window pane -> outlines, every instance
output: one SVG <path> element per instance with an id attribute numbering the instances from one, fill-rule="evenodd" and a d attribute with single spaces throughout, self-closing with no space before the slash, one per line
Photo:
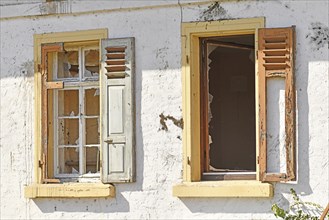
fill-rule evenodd
<path id="1" fill-rule="evenodd" d="M 99 144 L 100 135 L 99 130 L 99 119 L 97 118 L 91 118 L 89 119 L 85 119 L 86 131 L 86 143 L 87 145 L 94 144 Z"/>
<path id="2" fill-rule="evenodd" d="M 58 52 L 58 69 L 57 78 L 78 78 L 79 76 L 79 54 L 77 50 L 76 51 L 60 52 Z"/>
<path id="3" fill-rule="evenodd" d="M 84 54 L 85 56 L 85 62 L 84 77 L 98 77 L 99 73 L 99 50 L 85 50 Z"/>
<path id="4" fill-rule="evenodd" d="M 79 172 L 79 148 L 73 147 L 68 147 L 70 148 L 65 147 L 63 148 L 59 148 L 58 151 L 58 164 L 59 174 L 78 174 Z"/>
<path id="5" fill-rule="evenodd" d="M 85 153 L 86 169 L 86 173 L 96 173 L 100 171 L 100 154 L 99 147 L 85 147 Z"/>
<path id="6" fill-rule="evenodd" d="M 79 114 L 79 91 L 77 90 L 59 90 L 58 93 L 58 116 L 78 116 Z"/>
<path id="7" fill-rule="evenodd" d="M 59 119 L 58 122 L 58 144 L 61 145 L 78 145 L 79 143 L 79 120 L 77 119 Z"/>
<path id="8" fill-rule="evenodd" d="M 85 114 L 88 116 L 95 116 L 99 115 L 99 95 L 99 89 L 98 89 L 92 88 L 94 89 L 86 89 L 85 92 Z"/>

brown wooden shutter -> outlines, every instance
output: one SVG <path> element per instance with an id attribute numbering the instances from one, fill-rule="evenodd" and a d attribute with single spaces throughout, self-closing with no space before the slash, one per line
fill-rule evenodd
<path id="1" fill-rule="evenodd" d="M 296 108 L 294 78 L 294 64 L 295 42 L 295 27 L 290 27 L 288 28 L 263 28 L 258 30 L 258 62 L 259 84 L 259 118 L 260 122 L 259 137 L 259 163 L 260 181 L 287 181 L 296 179 L 296 126 Z M 269 77 L 281 77 L 285 79 L 285 137 L 286 159 L 286 173 L 267 173 L 267 112 L 266 108 L 267 102 L 266 98 L 267 94 L 266 82 Z"/>
<path id="2" fill-rule="evenodd" d="M 41 63 L 42 87 L 41 95 L 42 103 L 41 109 L 42 115 L 42 123 L 41 127 L 42 131 L 42 137 L 41 146 L 42 144 L 41 153 L 41 160 L 39 161 L 39 165 L 41 168 L 42 172 L 41 183 L 55 183 L 60 181 L 56 179 L 49 179 L 48 174 L 48 92 L 46 92 L 50 89 L 54 89 L 63 88 L 63 82 L 55 81 L 57 82 L 48 82 L 48 53 L 54 52 L 58 52 L 63 51 L 63 43 L 57 43 L 55 44 L 43 44 L 41 47 Z"/>

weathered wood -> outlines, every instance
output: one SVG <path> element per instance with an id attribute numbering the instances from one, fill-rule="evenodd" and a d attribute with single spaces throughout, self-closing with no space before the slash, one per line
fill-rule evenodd
<path id="1" fill-rule="evenodd" d="M 267 55 L 264 54 L 264 46 L 263 42 L 265 41 L 264 38 L 264 29 L 260 29 L 258 32 L 259 36 L 258 37 L 259 46 L 258 51 L 258 77 L 259 81 L 258 84 L 259 106 L 259 176 L 261 180 L 264 180 L 265 175 L 267 168 L 267 137 L 266 104 L 266 74 L 264 65 L 265 61 L 265 60 L 261 58 Z"/>
<path id="2" fill-rule="evenodd" d="M 200 89 L 200 109 L 201 115 L 200 130 L 201 132 L 200 136 L 201 144 L 200 142 L 201 148 L 201 161 L 200 159 L 201 167 L 201 172 L 208 172 L 209 170 L 209 138 L 208 113 L 209 109 L 208 93 L 209 89 L 208 80 L 208 72 L 207 59 L 205 58 L 207 55 L 207 44 L 206 40 L 203 40 L 202 43 L 200 52 L 201 62 Z"/>
<path id="3" fill-rule="evenodd" d="M 260 107 L 259 113 L 260 115 L 260 144 L 259 149 L 260 155 L 259 159 L 260 167 L 260 179 L 263 181 L 283 181 L 294 180 L 296 176 L 296 155 L 295 151 L 296 139 L 295 104 L 294 68 L 295 36 L 295 31 L 294 26 L 290 28 L 281 28 L 259 29 L 259 48 L 258 55 L 259 85 Z M 286 163 L 287 174 L 278 173 L 268 174 L 267 171 L 267 142 L 266 137 L 267 133 L 266 124 L 267 118 L 266 111 L 266 95 L 267 97 L 266 80 L 268 77 L 281 77 L 285 78 L 285 131 Z M 284 50 L 281 46 L 285 46 Z"/>
<path id="4" fill-rule="evenodd" d="M 266 71 L 265 76 L 266 74 L 266 78 L 277 77 L 285 78 L 286 77 L 286 73 L 283 71 L 284 72 L 276 71 Z"/>
<path id="5" fill-rule="evenodd" d="M 286 70 L 286 75 L 285 94 L 285 131 L 286 137 L 285 141 L 286 151 L 287 175 L 287 179 L 292 180 L 296 180 L 296 155 L 295 151 L 296 147 L 296 99 L 295 90 L 294 73 L 293 75 L 294 69 L 294 62 L 295 40 L 295 29 L 294 27 L 288 30 L 289 41 L 288 41 L 290 57 L 291 57 L 290 64 L 290 69 L 288 66 Z"/>
<path id="6" fill-rule="evenodd" d="M 64 88 L 64 83 L 61 81 L 55 81 L 51 82 L 46 82 L 46 88 L 49 89 L 60 89 Z"/>
<path id="7" fill-rule="evenodd" d="M 120 39 L 102 39 L 102 62 L 100 94 L 101 94 L 101 130 L 102 166 L 102 182 L 107 183 L 112 182 L 131 182 L 135 181 L 135 130 L 134 79 L 134 38 L 124 38 Z M 116 61 L 120 62 L 124 61 L 124 65 L 109 65 Z"/>
<path id="8" fill-rule="evenodd" d="M 264 181 L 269 182 L 285 181 L 287 181 L 287 175 L 284 173 L 266 173 L 264 177 Z"/>
<path id="9" fill-rule="evenodd" d="M 47 88 L 48 78 L 48 68 L 50 68 L 48 65 L 48 53 L 53 52 L 58 52 L 63 50 L 63 45 L 64 44 L 61 43 L 57 44 L 46 44 L 42 45 L 41 50 L 41 64 L 42 86 L 42 90 L 41 94 L 42 98 L 42 102 L 41 109 L 42 113 L 41 117 L 42 123 L 41 121 L 42 137 L 42 167 L 41 165 L 42 173 L 42 181 L 43 183 L 45 179 L 48 179 L 47 159 L 48 155 L 48 91 L 47 93 L 48 87 Z"/>

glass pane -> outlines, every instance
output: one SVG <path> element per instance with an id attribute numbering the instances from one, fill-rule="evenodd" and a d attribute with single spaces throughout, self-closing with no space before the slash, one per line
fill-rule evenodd
<path id="1" fill-rule="evenodd" d="M 58 144 L 61 145 L 78 145 L 79 143 L 79 120 L 77 119 L 59 119 L 58 122 Z"/>
<path id="2" fill-rule="evenodd" d="M 59 90 L 58 93 L 58 116 L 78 116 L 79 114 L 79 91 L 77 90 Z"/>
<path id="3" fill-rule="evenodd" d="M 86 129 L 86 143 L 87 145 L 94 144 L 98 144 L 100 143 L 99 138 L 100 140 L 99 123 L 99 119 L 97 118 L 92 118 L 88 119 L 89 118 L 85 119 Z"/>
<path id="4" fill-rule="evenodd" d="M 58 151 L 58 164 L 59 174 L 79 174 L 79 148 L 71 147 L 67 148 L 59 148 Z"/>
<path id="5" fill-rule="evenodd" d="M 98 77 L 99 73 L 99 50 L 85 50 L 84 54 L 85 56 L 85 62 L 84 77 Z"/>
<path id="6" fill-rule="evenodd" d="M 100 168 L 100 152 L 98 147 L 85 147 L 85 153 L 86 169 L 86 173 L 95 173 L 99 172 Z"/>
<path id="7" fill-rule="evenodd" d="M 94 89 L 86 89 L 85 92 L 85 114 L 88 116 L 95 116 L 99 115 L 99 95 L 99 89 L 98 89 L 92 88 Z"/>
<path id="8" fill-rule="evenodd" d="M 78 78 L 79 76 L 79 54 L 77 50 L 76 51 L 60 52 L 56 53 L 58 54 L 58 69 L 57 78 Z"/>

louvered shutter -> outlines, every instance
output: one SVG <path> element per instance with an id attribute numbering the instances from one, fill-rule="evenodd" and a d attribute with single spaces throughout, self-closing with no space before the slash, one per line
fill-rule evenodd
<path id="1" fill-rule="evenodd" d="M 296 146 L 296 137 L 295 132 L 296 128 L 295 99 L 294 72 L 295 35 L 295 27 L 290 27 L 288 28 L 266 28 L 258 30 L 258 60 L 259 82 L 259 117 L 260 123 L 259 160 L 259 172 L 260 180 L 265 181 L 284 181 L 295 180 L 296 176 L 296 154 L 295 150 Z M 267 173 L 267 123 L 271 121 L 267 121 L 266 100 L 267 94 L 266 82 L 269 77 L 282 77 L 285 81 L 285 137 L 286 159 L 286 173 Z"/>
<path id="2" fill-rule="evenodd" d="M 102 54 L 101 61 L 101 104 L 101 115 L 102 121 L 101 125 L 102 167 L 102 182 L 106 183 L 113 182 L 131 182 L 135 181 L 135 129 L 134 81 L 134 71 L 135 67 L 134 60 L 134 38 L 123 38 L 121 39 L 103 39 L 101 43 Z"/>

